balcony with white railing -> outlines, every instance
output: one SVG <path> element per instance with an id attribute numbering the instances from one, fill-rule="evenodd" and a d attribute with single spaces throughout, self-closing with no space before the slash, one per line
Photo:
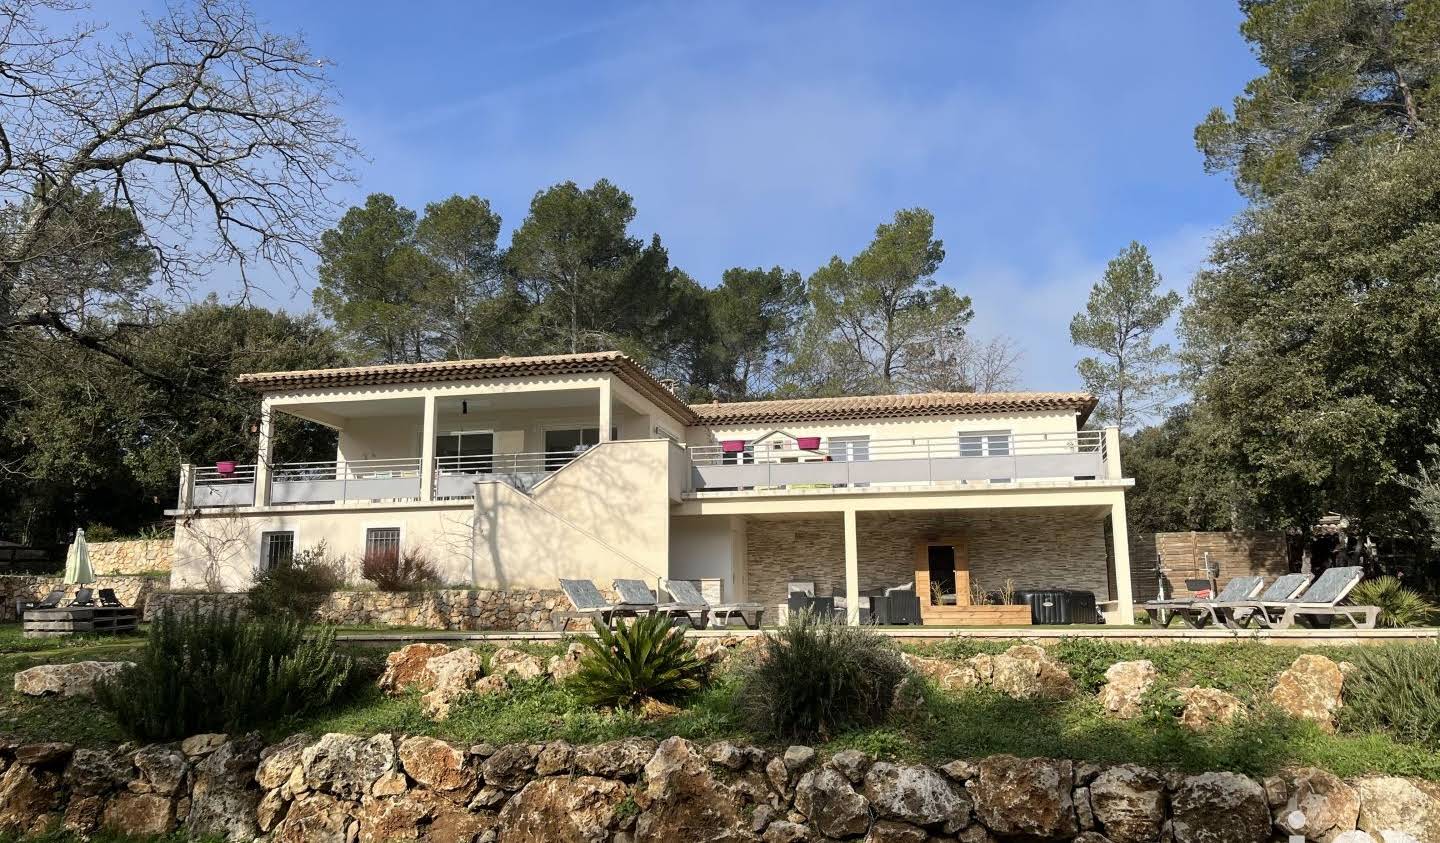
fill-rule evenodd
<path id="1" fill-rule="evenodd" d="M 861 488 L 873 486 L 992 483 L 1031 481 L 1068 482 L 1105 479 L 1111 476 L 1106 431 L 1080 431 L 1076 433 L 1002 434 L 983 433 L 931 438 L 867 439 L 859 437 L 791 438 L 750 443 L 731 443 L 689 448 L 692 492 L 795 488 Z"/>
<path id="2" fill-rule="evenodd" d="M 472 499 L 476 482 L 503 482 L 526 491 L 577 456 L 576 451 L 438 457 L 434 462 L 432 496 L 422 497 L 424 475 L 420 458 L 282 463 L 270 465 L 268 473 L 269 496 L 257 496 L 258 484 L 267 482 L 265 475 L 254 464 L 239 465 L 224 462 L 213 466 L 182 466 L 181 508 L 256 506 L 265 500 L 274 505 Z"/>

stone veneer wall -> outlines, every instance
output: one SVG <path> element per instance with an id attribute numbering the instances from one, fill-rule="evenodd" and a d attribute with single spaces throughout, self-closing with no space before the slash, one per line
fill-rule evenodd
<path id="1" fill-rule="evenodd" d="M 960 536 L 967 538 L 972 581 L 990 590 L 999 590 L 1009 578 L 1017 588 L 1065 587 L 1093 591 L 1101 602 L 1110 597 L 1104 520 L 1087 511 L 1059 509 L 997 511 L 860 513 L 857 521 L 860 589 L 902 585 L 913 579 L 916 540 Z M 789 580 L 815 581 L 818 595 L 844 589 L 843 521 L 836 515 L 810 518 L 751 518 L 746 528 L 748 597 L 770 607 L 784 602 Z"/>
<path id="2" fill-rule="evenodd" d="M 32 601 L 42 598 L 54 589 L 64 588 L 66 601 L 73 598 L 79 586 L 63 584 L 61 576 L 17 575 L 2 575 L 0 582 L 0 621 L 12 622 L 17 620 L 16 600 Z M 167 578 L 123 575 L 119 576 L 100 576 L 88 586 L 96 591 L 102 588 L 112 588 L 122 603 L 144 611 L 150 599 L 167 586 Z"/>
<path id="3" fill-rule="evenodd" d="M 1187 774 L 1128 765 L 1109 767 L 1052 759 L 997 756 L 936 767 L 883 761 L 851 749 L 826 760 L 804 745 L 777 751 L 725 742 L 703 746 L 681 739 L 632 738 L 588 747 L 564 743 L 461 746 L 422 736 L 297 735 L 270 746 L 251 736 L 198 735 L 177 743 L 79 750 L 63 743 L 0 743 L 0 829 L 20 834 L 45 832 L 57 824 L 84 836 L 105 828 L 133 835 L 161 835 L 181 830 L 195 837 L 280 843 L 368 843 L 391 840 L 491 843 L 750 841 L 769 843 L 846 840 L 874 843 L 991 843 L 1020 840 L 1083 843 L 1265 843 L 1274 839 L 1343 841 L 1440 841 L 1440 786 L 1427 781 L 1374 776 L 1346 781 L 1319 769 L 1290 770 L 1260 782 L 1229 771 Z"/>
<path id="4" fill-rule="evenodd" d="M 503 591 L 484 589 L 443 589 L 412 592 L 344 591 L 329 593 L 317 612 L 317 621 L 346 626 L 367 626 L 371 625 L 448 630 L 551 630 L 552 611 L 569 607 L 568 601 L 559 590 L 527 590 Z M 243 610 L 248 600 L 245 593 L 168 592 L 154 595 L 148 603 L 144 619 L 149 620 L 155 612 L 171 609 L 187 611 L 196 606 L 206 610 L 237 608 Z"/>
<path id="5" fill-rule="evenodd" d="M 166 539 L 95 542 L 88 544 L 89 557 L 93 571 L 107 576 L 171 571 L 173 565 L 174 553 L 173 538 Z"/>

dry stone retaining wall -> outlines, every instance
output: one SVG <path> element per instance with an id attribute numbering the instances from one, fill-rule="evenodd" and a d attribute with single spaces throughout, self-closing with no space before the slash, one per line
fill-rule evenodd
<path id="1" fill-rule="evenodd" d="M 95 542 L 88 544 L 89 557 L 93 570 L 102 575 L 131 575 L 166 572 L 172 570 L 174 555 L 173 538 L 166 539 Z"/>
<path id="2" fill-rule="evenodd" d="M 340 591 L 327 595 L 316 615 L 320 622 L 349 626 L 373 625 L 448 630 L 551 630 L 551 613 L 570 605 L 559 590 L 440 589 L 414 592 Z M 157 611 L 172 609 L 187 611 L 197 605 L 203 611 L 244 607 L 248 599 L 244 593 L 212 593 L 172 592 L 156 595 L 149 603 L 146 614 L 147 621 Z"/>
<path id="3" fill-rule="evenodd" d="M 1402 778 L 1368 777 L 1347 782 L 1319 769 L 1298 769 L 1261 781 L 1225 771 L 1188 775 L 1127 765 L 1102 767 L 1063 760 L 1001 756 L 934 767 L 877 760 L 853 749 L 823 760 L 808 746 L 776 751 L 724 742 L 703 746 L 680 739 L 631 738 L 588 747 L 563 743 L 461 746 L 422 736 L 297 735 L 269 746 L 252 736 L 198 735 L 177 743 L 113 749 L 76 749 L 67 744 L 0 742 L 0 830 L 24 834 L 60 825 L 82 835 L 108 829 L 142 836 L 182 831 L 237 841 L 266 839 L 280 843 L 362 843 L 398 839 L 489 843 L 743 841 L 766 843 L 862 839 L 868 843 L 995 843 L 999 841 L 1071 841 L 1075 843 L 1262 843 L 1286 839 L 1354 843 L 1440 840 L 1440 785 Z"/>
<path id="4" fill-rule="evenodd" d="M 30 601 L 42 598 L 55 589 L 64 589 L 66 601 L 73 598 L 78 586 L 63 584 L 61 576 L 21 575 L 2 575 L 0 582 L 0 621 L 11 622 L 17 620 L 17 600 Z M 123 575 L 119 576 L 100 576 L 88 586 L 96 591 L 102 588 L 112 588 L 123 604 L 144 610 L 149 600 L 167 584 L 166 578 Z"/>

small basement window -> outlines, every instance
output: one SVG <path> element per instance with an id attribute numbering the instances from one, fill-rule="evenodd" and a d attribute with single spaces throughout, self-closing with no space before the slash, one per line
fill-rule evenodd
<path id="1" fill-rule="evenodd" d="M 293 560 L 295 537 L 295 533 L 290 531 L 263 532 L 261 540 L 261 570 L 269 570 Z"/>
<path id="2" fill-rule="evenodd" d="M 388 527 L 386 528 L 367 528 L 366 533 L 365 549 L 366 555 L 373 552 L 388 553 L 399 553 L 401 537 L 399 527 Z"/>

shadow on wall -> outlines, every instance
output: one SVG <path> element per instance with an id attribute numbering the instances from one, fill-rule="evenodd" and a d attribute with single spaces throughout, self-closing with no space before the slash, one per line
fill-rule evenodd
<path id="1" fill-rule="evenodd" d="M 474 581 L 507 590 L 517 586 L 553 588 L 557 577 L 591 578 L 604 587 L 615 577 L 638 577 L 650 580 L 666 575 L 669 511 L 668 468 L 672 444 L 667 440 L 630 440 L 601 443 L 555 472 L 528 495 L 504 483 L 492 481 L 478 484 L 474 512 Z"/>

